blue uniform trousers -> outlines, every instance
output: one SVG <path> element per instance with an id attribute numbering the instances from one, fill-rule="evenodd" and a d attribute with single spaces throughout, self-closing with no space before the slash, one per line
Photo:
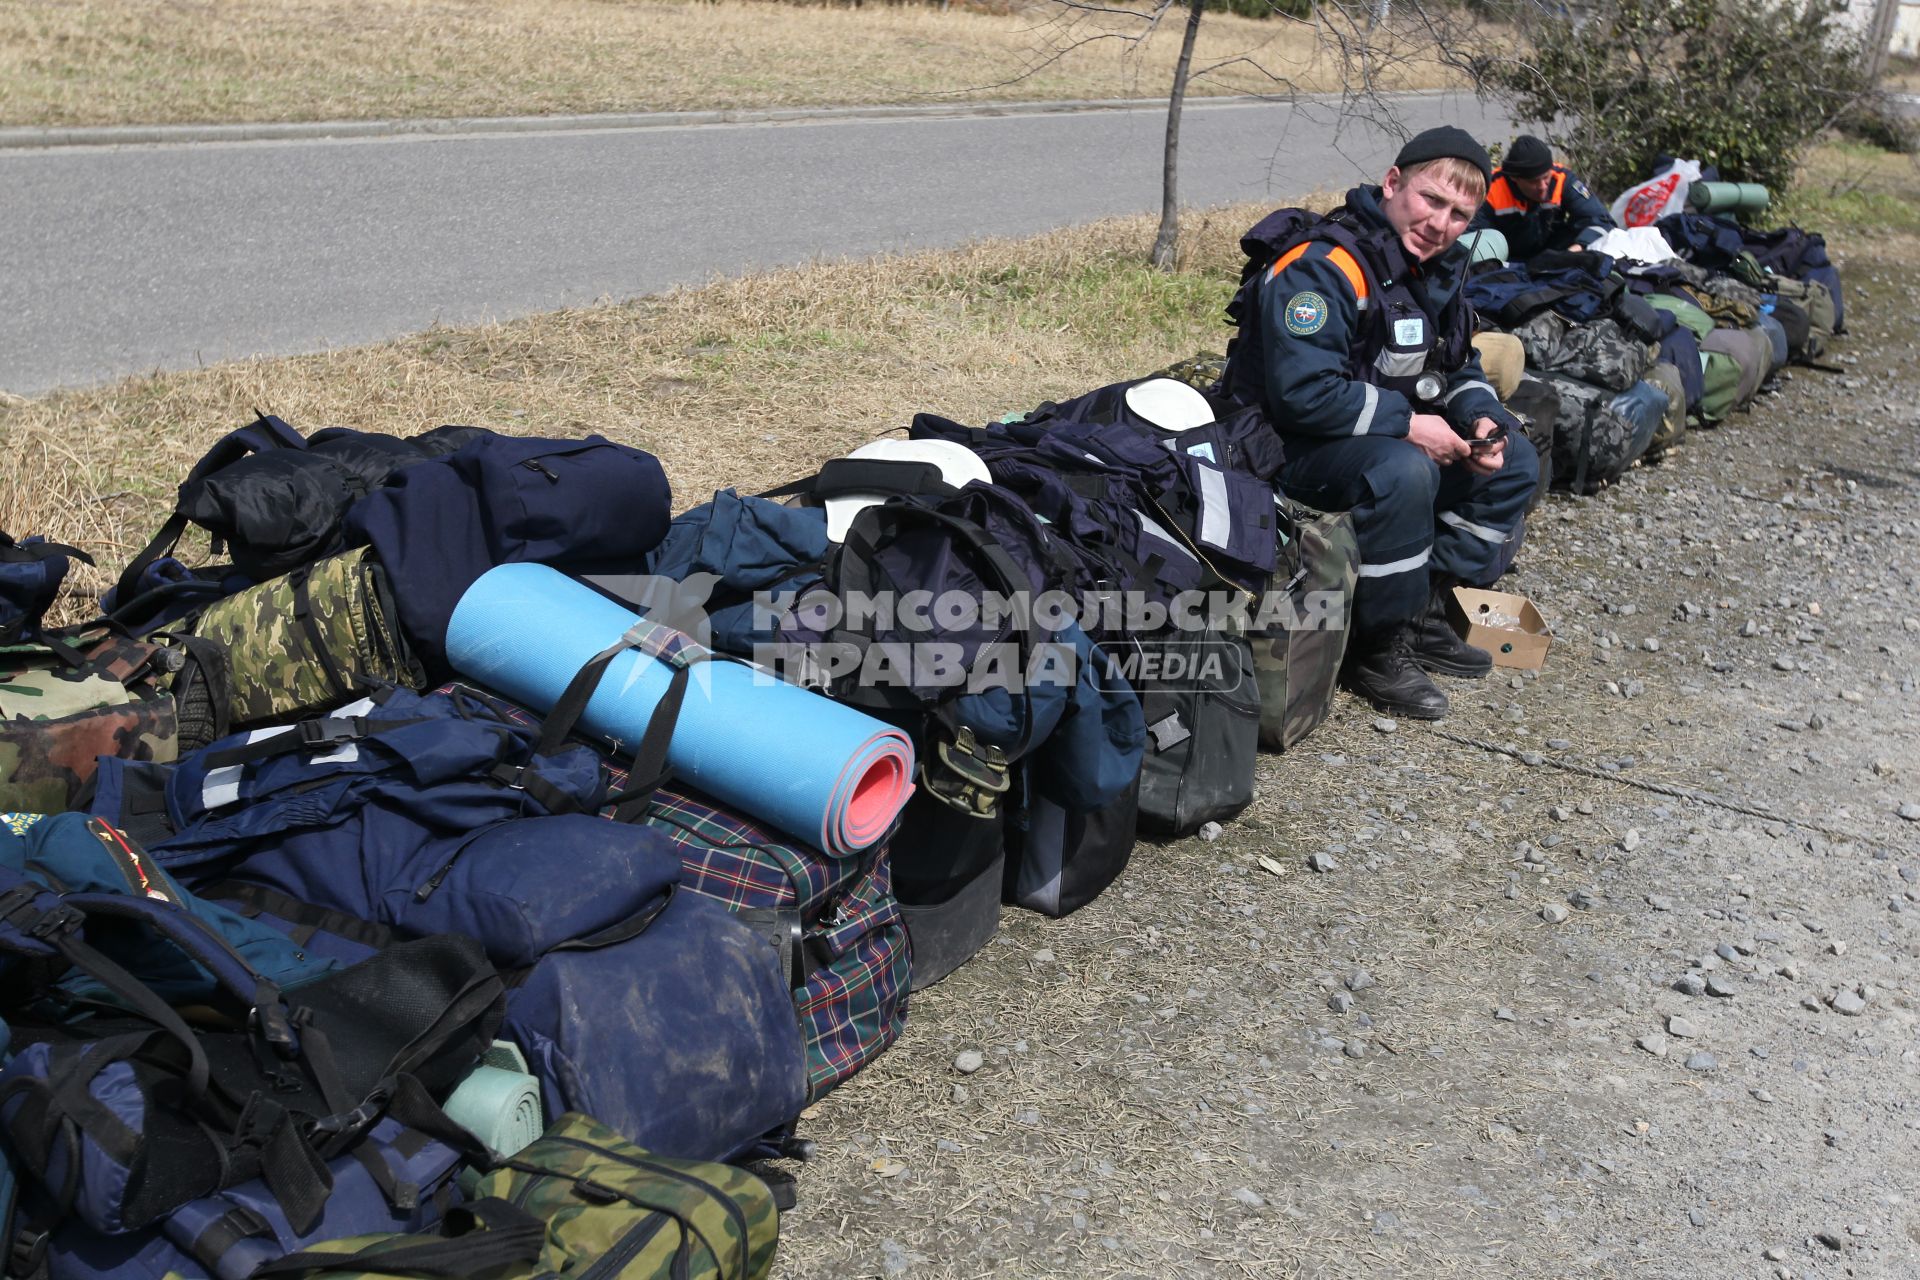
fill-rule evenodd
<path id="1" fill-rule="evenodd" d="M 1327 438 L 1284 436 L 1287 460 L 1280 474 L 1281 489 L 1292 498 L 1322 510 L 1351 512 L 1362 557 L 1351 628 L 1358 634 L 1376 633 L 1411 620 L 1425 607 L 1430 593 L 1430 575 L 1444 575 L 1471 585 L 1489 585 L 1511 561 L 1511 542 L 1522 535 L 1521 524 L 1539 479 L 1539 461 L 1532 443 L 1517 431 L 1508 436 L 1504 467 L 1489 477 L 1476 474 L 1462 463 L 1441 467 L 1406 439 L 1376 435 Z"/>

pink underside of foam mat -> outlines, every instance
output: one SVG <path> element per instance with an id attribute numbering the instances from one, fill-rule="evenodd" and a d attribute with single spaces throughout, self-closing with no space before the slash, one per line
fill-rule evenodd
<path id="1" fill-rule="evenodd" d="M 875 760 L 856 782 L 846 808 L 843 830 L 855 841 L 869 841 L 890 824 L 913 791 L 905 773 L 904 762 L 898 753 L 888 753 Z"/>

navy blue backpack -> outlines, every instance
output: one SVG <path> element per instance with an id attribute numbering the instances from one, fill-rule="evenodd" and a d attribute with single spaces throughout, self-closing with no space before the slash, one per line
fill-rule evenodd
<path id="1" fill-rule="evenodd" d="M 402 626 L 435 680 L 451 674 L 445 662 L 445 628 L 460 597 L 486 570 L 503 563 L 542 563 L 575 575 L 635 573 L 666 533 L 671 512 L 671 493 L 660 462 L 651 454 L 592 435 L 576 441 L 487 435 L 451 454 L 393 475 L 384 487 L 351 508 L 344 525 L 347 545 L 372 545 L 388 573 Z"/>
<path id="2" fill-rule="evenodd" d="M 348 969 L 313 957 L 251 920 L 195 902 L 139 847 L 103 820 L 67 813 L 0 836 L 0 937 L 12 1055 L 0 1073 L 0 1122 L 8 1145 L 36 1181 L 10 1241 L 16 1268 L 33 1272 L 47 1259 L 57 1227 L 64 1241 L 139 1232 L 210 1196 L 259 1181 L 294 1234 L 320 1229 L 336 1182 L 330 1163 L 353 1155 L 383 1119 L 445 1131 L 470 1148 L 478 1145 L 447 1123 L 435 1105 L 478 1061 L 502 1017 L 502 983 L 473 942 L 446 936 L 399 944 Z M 101 886 L 71 890 L 59 878 L 64 871 L 78 883 Z"/>
<path id="3" fill-rule="evenodd" d="M 266 922 L 321 929 L 328 955 L 365 954 L 387 940 L 448 932 L 472 937 L 507 978 L 504 1036 L 517 1042 L 542 1086 L 547 1114 L 584 1110 L 659 1154 L 714 1160 L 740 1154 L 794 1119 L 807 1098 L 800 1029 L 774 944 L 730 917 L 722 905 L 679 891 L 680 858 L 662 833 L 593 817 L 608 800 L 603 762 L 585 746 L 566 745 L 572 725 L 557 715 L 532 726 L 507 717 L 485 698 L 394 690 L 382 705 L 356 704 L 329 718 L 222 739 L 170 766 L 109 764 L 96 789 L 95 810 L 144 821 L 153 857 L 192 887 L 267 908 Z"/>
<path id="4" fill-rule="evenodd" d="M 40 629 L 42 618 L 57 596 L 72 559 L 91 565 L 94 561 L 90 555 L 70 546 L 33 536 L 18 542 L 0 531 L 0 646 L 45 639 Z"/>

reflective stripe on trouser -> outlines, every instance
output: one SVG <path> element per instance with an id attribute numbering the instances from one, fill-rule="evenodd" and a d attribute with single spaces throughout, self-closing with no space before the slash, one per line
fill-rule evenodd
<path id="1" fill-rule="evenodd" d="M 1435 505 L 1435 532 L 1431 570 L 1475 586 L 1491 585 L 1512 561 L 1510 542 L 1521 533 L 1525 513 L 1539 480 L 1538 455 L 1530 441 L 1516 432 L 1508 437 L 1505 465 L 1491 476 L 1477 476 L 1462 465 L 1443 468 Z"/>
<path id="2" fill-rule="evenodd" d="M 1284 437 L 1288 457 L 1280 476 L 1282 490 L 1297 500 L 1323 510 L 1351 512 L 1362 559 L 1351 624 L 1356 636 L 1387 630 L 1414 617 L 1428 600 L 1430 561 L 1434 547 L 1434 502 L 1442 482 L 1440 468 L 1415 446 L 1401 439 L 1381 435 L 1327 439 Z"/>
<path id="3" fill-rule="evenodd" d="M 1442 469 L 1416 446 L 1397 438 L 1374 436 L 1329 439 L 1285 437 L 1288 459 L 1281 473 L 1281 488 L 1298 500 L 1324 510 L 1349 510 L 1353 517 L 1362 560 L 1351 626 L 1358 636 L 1413 619 L 1426 605 L 1430 592 L 1430 574 L 1444 574 L 1478 586 L 1492 582 L 1510 558 L 1504 554 L 1538 482 L 1539 462 L 1531 442 L 1517 433 L 1510 436 L 1503 470 L 1483 478 L 1459 463 Z"/>

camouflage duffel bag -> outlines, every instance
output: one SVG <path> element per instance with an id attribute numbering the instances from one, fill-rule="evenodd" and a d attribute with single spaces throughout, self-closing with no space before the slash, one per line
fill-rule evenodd
<path id="1" fill-rule="evenodd" d="M 173 690 L 180 707 L 182 750 L 197 749 L 233 730 L 327 710 L 362 696 L 369 681 L 419 688 L 425 677 L 399 629 L 386 573 L 369 548 L 362 548 L 310 564 L 217 602 L 167 636 L 183 647 L 187 656 Z"/>
<path id="2" fill-rule="evenodd" d="M 461 1276 L 474 1280 L 591 1276 L 604 1280 L 756 1280 L 769 1274 L 778 1241 L 778 1214 L 771 1191 L 756 1177 L 739 1166 L 655 1157 L 585 1115 L 568 1112 L 541 1139 L 480 1178 L 469 1202 L 449 1211 L 438 1232 L 354 1237 L 328 1242 L 267 1263 L 254 1276 L 302 1276 L 330 1280 L 387 1275 Z"/>
<path id="3" fill-rule="evenodd" d="M 1289 500 L 1282 506 L 1282 533 L 1292 539 L 1281 551 L 1281 568 L 1250 633 L 1261 705 L 1259 740 L 1265 750 L 1286 750 L 1303 739 L 1325 719 L 1333 703 L 1339 671 L 1346 652 L 1349 622 L 1360 557 L 1352 517 L 1347 513 L 1324 513 Z"/>
<path id="4" fill-rule="evenodd" d="M 162 688 L 163 675 L 178 663 L 162 646 L 132 639 L 101 624 L 48 634 L 48 643 L 23 643 L 0 648 L 0 810 L 53 814 L 70 808 L 94 776 L 100 755 L 168 764 L 178 757 L 178 734 L 174 700 Z"/>

